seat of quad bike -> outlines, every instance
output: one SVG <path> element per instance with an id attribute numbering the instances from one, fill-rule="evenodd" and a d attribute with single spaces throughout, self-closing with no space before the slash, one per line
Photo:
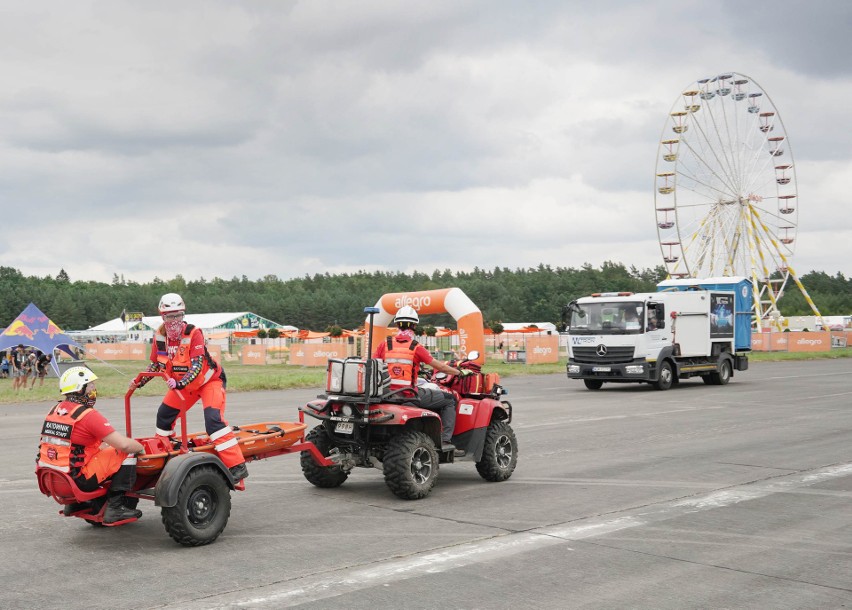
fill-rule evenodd
<path id="1" fill-rule="evenodd" d="M 410 404 L 414 406 L 419 406 L 420 402 L 417 391 L 413 388 L 409 387 L 401 387 L 385 393 L 381 398 L 381 401 L 392 404 Z"/>
<path id="2" fill-rule="evenodd" d="M 101 487 L 91 492 L 81 491 L 72 478 L 66 473 L 49 468 L 39 467 L 36 471 L 39 488 L 42 493 L 51 497 L 60 504 L 65 505 L 69 504 L 86 502 L 105 495 L 108 487 Z"/>

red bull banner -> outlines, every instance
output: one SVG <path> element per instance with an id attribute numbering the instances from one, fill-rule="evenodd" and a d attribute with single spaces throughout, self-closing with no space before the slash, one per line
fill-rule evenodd
<path id="1" fill-rule="evenodd" d="M 266 347 L 262 345 L 244 345 L 240 352 L 240 363 L 246 365 L 266 365 Z"/>
<path id="2" fill-rule="evenodd" d="M 150 356 L 150 345 L 145 343 L 87 343 L 85 347 L 86 356 L 90 358 L 95 358 L 103 360 L 147 360 Z"/>
<path id="3" fill-rule="evenodd" d="M 553 363 L 558 362 L 559 358 L 558 341 L 558 336 L 554 335 L 544 335 L 540 336 L 526 336 L 526 361 L 528 364 L 541 363 Z"/>
<path id="4" fill-rule="evenodd" d="M 341 359 L 346 358 L 349 354 L 350 349 L 348 344 L 343 342 L 332 342 L 328 343 L 312 343 L 292 344 L 290 350 L 290 364 L 305 366 L 327 367 L 327 363 L 330 358 Z"/>

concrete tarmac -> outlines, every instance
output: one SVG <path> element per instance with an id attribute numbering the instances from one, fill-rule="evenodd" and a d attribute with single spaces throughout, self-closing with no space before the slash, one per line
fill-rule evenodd
<path id="1" fill-rule="evenodd" d="M 607 385 L 596 393 L 562 375 L 506 377 L 520 449 L 518 467 L 511 479 L 500 484 L 483 481 L 470 461 L 444 466 L 429 498 L 405 502 L 390 494 L 379 470 L 357 469 L 340 489 L 316 489 L 302 477 L 298 456 L 281 456 L 251 463 L 246 492 L 233 493 L 229 525 L 214 544 L 186 549 L 167 536 L 153 502 L 141 502 L 142 520 L 118 528 L 94 528 L 81 520 L 58 516 L 59 505 L 39 493 L 33 473 L 41 420 L 52 404 L 0 405 L 0 439 L 4 468 L 0 477 L 1 609 L 209 608 L 513 608 L 852 608 L 852 360 L 841 359 L 753 364 L 724 387 L 708 386 L 691 379 L 664 393 L 639 385 Z M 297 421 L 297 406 L 318 394 L 315 390 L 231 393 L 226 416 L 231 424 L 276 420 Z M 134 434 L 151 435 L 158 399 L 142 398 L 134 402 Z M 124 428 L 123 401 L 102 399 L 98 404 L 119 430 Z M 200 408 L 190 410 L 190 430 L 203 430 Z"/>

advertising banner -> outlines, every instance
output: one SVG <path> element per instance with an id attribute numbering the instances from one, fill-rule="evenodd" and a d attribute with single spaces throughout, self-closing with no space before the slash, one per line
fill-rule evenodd
<path id="1" fill-rule="evenodd" d="M 788 351 L 793 352 L 809 352 L 830 351 L 831 347 L 831 332 L 790 332 L 788 341 Z"/>
<path id="2" fill-rule="evenodd" d="M 791 333 L 779 332 L 774 332 L 767 335 L 770 339 L 770 351 L 788 351 L 789 339 Z"/>
<path id="3" fill-rule="evenodd" d="M 734 322 L 733 295 L 729 293 L 710 293 L 710 334 L 711 338 L 733 338 L 734 330 Z"/>
<path id="4" fill-rule="evenodd" d="M 558 335 L 545 335 L 541 336 L 526 336 L 526 363 L 553 363 L 558 362 L 559 357 L 558 346 Z"/>
<path id="5" fill-rule="evenodd" d="M 150 345 L 145 343 L 88 343 L 85 345 L 86 357 L 95 358 L 107 361 L 112 360 L 147 360 L 150 355 Z"/>
<path id="6" fill-rule="evenodd" d="M 207 349 L 213 359 L 217 362 L 222 362 L 222 346 L 213 344 L 208 344 Z"/>
<path id="7" fill-rule="evenodd" d="M 240 352 L 240 363 L 246 365 L 266 365 L 266 347 L 261 345 L 244 345 Z"/>
<path id="8" fill-rule="evenodd" d="M 752 341 L 751 346 L 753 351 L 769 351 L 770 338 L 770 333 L 752 333 Z"/>
<path id="9" fill-rule="evenodd" d="M 339 359 L 345 358 L 349 355 L 349 347 L 348 343 L 342 342 L 331 342 L 329 343 L 305 343 L 292 345 L 290 351 L 290 364 L 308 366 L 326 367 L 328 359 L 332 358 Z"/>

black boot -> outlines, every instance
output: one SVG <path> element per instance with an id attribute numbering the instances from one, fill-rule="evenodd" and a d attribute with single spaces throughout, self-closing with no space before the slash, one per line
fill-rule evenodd
<path id="1" fill-rule="evenodd" d="M 229 469 L 231 474 L 235 481 L 239 481 L 248 477 L 249 475 L 245 462 L 234 466 Z"/>
<path id="2" fill-rule="evenodd" d="M 64 516 L 70 516 L 76 513 L 83 511 L 91 512 L 92 505 L 88 502 L 84 502 L 80 503 L 76 503 L 68 504 L 64 506 Z"/>
<path id="3" fill-rule="evenodd" d="M 107 502 L 107 507 L 104 513 L 103 520 L 104 525 L 131 519 L 139 519 L 142 515 L 142 511 L 127 507 L 124 503 L 124 494 L 110 496 Z"/>

